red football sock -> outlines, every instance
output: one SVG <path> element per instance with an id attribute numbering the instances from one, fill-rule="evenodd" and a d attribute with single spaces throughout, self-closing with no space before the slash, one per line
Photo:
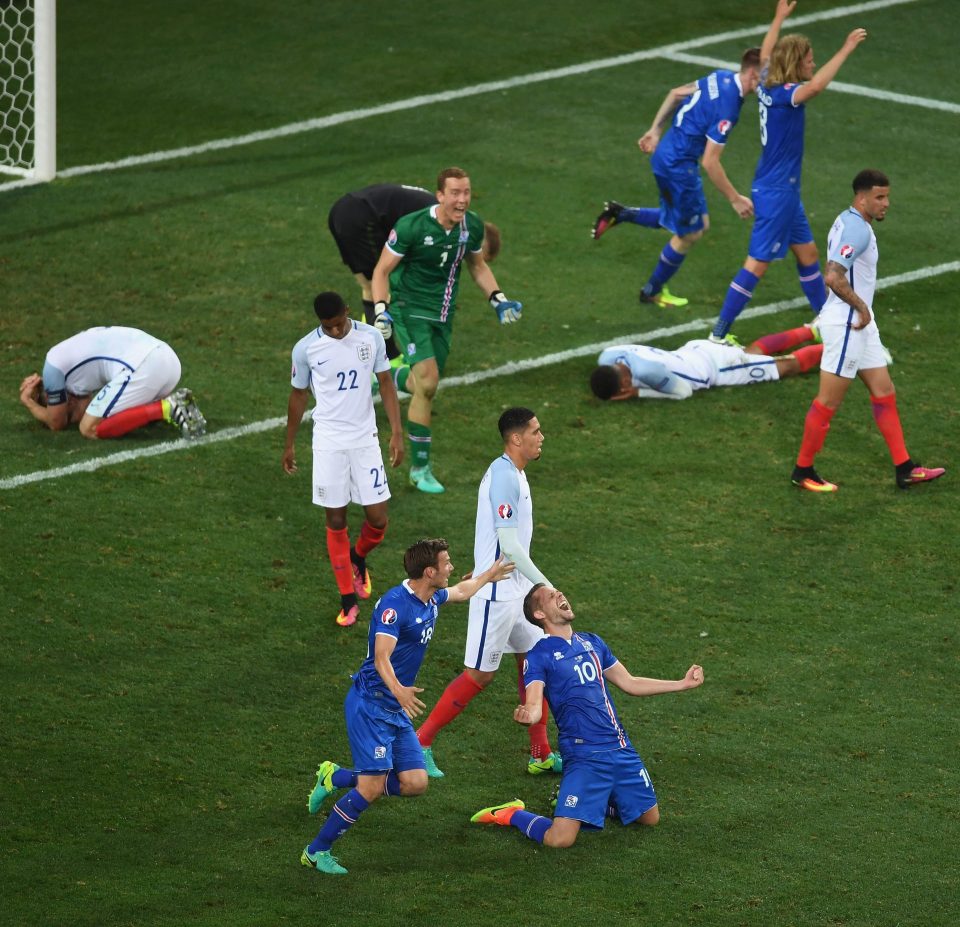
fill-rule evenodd
<path id="1" fill-rule="evenodd" d="M 470 701 L 484 689 L 465 671 L 448 685 L 438 702 L 420 728 L 416 732 L 421 746 L 430 747 L 438 732 L 460 714 Z"/>
<path id="2" fill-rule="evenodd" d="M 893 462 L 895 466 L 905 463 L 910 457 L 905 446 L 901 424 L 897 410 L 895 393 L 887 396 L 879 397 L 871 396 L 872 411 L 877 425 L 887 444 Z"/>
<path id="3" fill-rule="evenodd" d="M 796 346 L 813 339 L 813 334 L 807 326 L 796 328 L 766 335 L 756 340 L 754 344 L 764 355 L 771 355 L 787 352 Z"/>
<path id="4" fill-rule="evenodd" d="M 364 558 L 381 543 L 385 535 L 386 527 L 386 522 L 382 528 L 373 527 L 366 519 L 361 526 L 360 535 L 355 546 L 355 551 L 359 557 Z"/>
<path id="5" fill-rule="evenodd" d="M 823 446 L 835 410 L 829 409 L 814 398 L 806 417 L 802 442 L 797 459 L 797 466 L 808 467 L 813 465 L 815 456 Z"/>
<path id="6" fill-rule="evenodd" d="M 342 595 L 354 592 L 350 554 L 350 543 L 348 529 L 332 529 L 327 526 L 326 535 L 328 553 L 338 590 Z"/>
<path id="7" fill-rule="evenodd" d="M 815 344 L 800 348 L 793 353 L 800 366 L 801 372 L 805 373 L 812 369 L 819 367 L 821 361 L 823 350 L 823 344 Z"/>
<path id="8" fill-rule="evenodd" d="M 117 413 L 101 420 L 96 427 L 97 437 L 101 439 L 118 437 L 152 422 L 163 418 L 162 401 L 157 401 L 134 407 Z"/>

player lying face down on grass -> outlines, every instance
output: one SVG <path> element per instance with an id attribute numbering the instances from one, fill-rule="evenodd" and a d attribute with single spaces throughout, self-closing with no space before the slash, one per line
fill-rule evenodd
<path id="1" fill-rule="evenodd" d="M 819 341 L 819 333 L 814 324 L 764 336 L 744 348 L 731 335 L 722 344 L 703 339 L 691 340 L 675 350 L 665 350 L 646 345 L 618 345 L 605 349 L 598 358 L 598 366 L 590 376 L 591 391 L 600 399 L 621 400 L 635 398 L 686 399 L 695 391 L 717 387 L 736 386 L 775 381 L 811 371 L 819 366 L 823 348 L 819 342 L 792 350 L 806 342 Z"/>
<path id="2" fill-rule="evenodd" d="M 546 636 L 529 651 L 525 668 L 526 702 L 515 709 L 514 720 L 525 725 L 537 722 L 544 693 L 552 707 L 559 733 L 559 747 L 564 762 L 553 819 L 527 811 L 520 799 L 483 809 L 471 818 L 472 823 L 511 825 L 529 838 L 549 847 L 569 847 L 574 843 L 581 827 L 602 828 L 607 817 L 618 817 L 624 824 L 658 825 L 661 816 L 649 774 L 619 721 L 607 684 L 611 684 L 632 696 L 649 696 L 699 687 L 704 681 L 703 669 L 694 663 L 682 678 L 675 681 L 633 676 L 598 635 L 573 630 L 574 612 L 563 592 L 540 583 L 532 588 L 523 602 L 527 620 L 543 628 Z"/>

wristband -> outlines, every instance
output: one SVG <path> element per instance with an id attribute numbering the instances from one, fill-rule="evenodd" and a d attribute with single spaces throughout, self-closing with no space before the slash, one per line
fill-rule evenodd
<path id="1" fill-rule="evenodd" d="M 503 292 L 499 290 L 495 290 L 489 295 L 488 300 L 492 308 L 496 309 L 499 303 L 506 301 L 506 298 Z"/>
<path id="2" fill-rule="evenodd" d="M 389 312 L 389 304 L 385 301 L 381 300 L 374 303 L 374 310 L 375 316 L 380 314 Z"/>

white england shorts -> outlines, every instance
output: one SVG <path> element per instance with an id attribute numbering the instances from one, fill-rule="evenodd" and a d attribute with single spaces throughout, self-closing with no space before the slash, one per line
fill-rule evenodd
<path id="1" fill-rule="evenodd" d="M 100 418 L 105 418 L 125 410 L 166 398 L 176 387 L 181 377 L 181 364 L 177 355 L 169 345 L 161 342 L 150 352 L 133 372 L 125 370 L 104 385 L 87 407 L 86 414 Z"/>
<path id="2" fill-rule="evenodd" d="M 391 497 L 379 443 L 365 447 L 348 450 L 313 449 L 313 504 L 327 508 L 344 508 L 350 501 L 366 506 L 384 502 Z"/>
<path id="3" fill-rule="evenodd" d="M 882 343 L 875 320 L 871 321 L 865 328 L 858 331 L 849 326 L 845 317 L 837 318 L 832 314 L 824 319 L 822 312 L 819 326 L 824 348 L 820 369 L 845 378 L 854 379 L 859 371 L 887 366 L 889 356 Z M 849 314 L 856 317 L 851 309 Z"/>
<path id="4" fill-rule="evenodd" d="M 464 662 L 466 667 L 485 672 L 497 671 L 504 653 L 525 653 L 545 636 L 543 630 L 528 622 L 523 615 L 523 599 L 519 598 L 502 601 L 491 601 L 474 597 L 469 600 L 469 613 Z"/>
<path id="5" fill-rule="evenodd" d="M 775 357 L 748 353 L 741 348 L 729 345 L 711 344 L 710 353 L 717 366 L 717 372 L 715 386 L 720 387 L 737 386 L 776 381 L 780 379 Z"/>

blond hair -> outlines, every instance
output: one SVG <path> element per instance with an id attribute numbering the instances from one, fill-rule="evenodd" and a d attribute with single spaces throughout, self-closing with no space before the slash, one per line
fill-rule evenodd
<path id="1" fill-rule="evenodd" d="M 808 38 L 800 34 L 791 34 L 780 38 L 774 48 L 769 61 L 768 70 L 764 86 L 768 88 L 801 81 L 801 70 L 803 59 L 810 51 L 812 47 Z"/>

